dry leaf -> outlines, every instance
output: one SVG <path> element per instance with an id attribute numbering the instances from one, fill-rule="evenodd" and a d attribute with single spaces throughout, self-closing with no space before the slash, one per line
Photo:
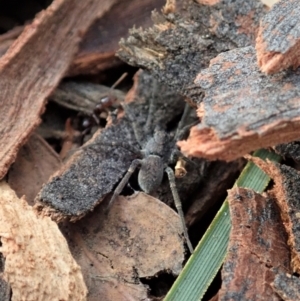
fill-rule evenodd
<path id="1" fill-rule="evenodd" d="M 105 300 L 148 300 L 147 293 L 147 287 L 141 283 L 140 278 L 146 278 L 153 277 L 163 271 L 177 275 L 181 270 L 184 257 L 184 249 L 181 234 L 181 226 L 179 217 L 173 210 L 163 203 L 156 199 L 141 192 L 130 197 L 119 197 L 114 203 L 108 215 L 104 215 L 105 206 L 98 206 L 94 212 L 68 228 L 66 232 L 72 252 L 76 260 L 81 266 L 89 290 L 88 301 Z"/>
<path id="2" fill-rule="evenodd" d="M 37 216 L 33 209 L 23 199 L 19 199 L 11 189 L 5 182 L 0 182 L 0 233 L 2 246 L 0 250 L 5 258 L 5 268 L 3 273 L 3 277 L 10 285 L 12 289 L 12 301 L 72 301 L 86 300 L 87 291 L 80 268 L 72 257 L 65 239 L 54 222 L 50 218 L 46 217 Z"/>

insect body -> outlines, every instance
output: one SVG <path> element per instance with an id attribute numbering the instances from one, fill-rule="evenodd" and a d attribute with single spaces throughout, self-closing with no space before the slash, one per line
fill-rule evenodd
<path id="1" fill-rule="evenodd" d="M 182 130 L 178 128 L 176 134 L 172 137 L 166 131 L 156 128 L 152 136 L 147 132 L 147 128 L 144 132 L 146 135 L 142 136 L 141 132 L 132 115 L 128 106 L 124 104 L 125 111 L 130 118 L 135 135 L 135 137 L 140 147 L 140 149 L 131 148 L 140 158 L 133 160 L 126 174 L 116 188 L 108 206 L 109 209 L 116 197 L 120 194 L 134 172 L 139 166 L 140 168 L 138 175 L 138 183 L 141 189 L 146 193 L 150 193 L 156 190 L 162 183 L 164 171 L 167 173 L 176 208 L 180 216 L 183 230 L 190 252 L 193 253 L 193 248 L 189 239 L 184 219 L 181 202 L 176 188 L 174 171 L 169 165 L 175 164 L 180 155 L 183 156 L 179 151 L 176 145 L 176 143 Z M 188 106 L 187 104 L 183 118 L 187 115 L 188 110 Z M 149 119 L 147 120 L 146 125 L 151 128 Z M 147 117 L 151 119 L 151 115 Z"/>
<path id="2" fill-rule="evenodd" d="M 136 77 L 135 92 L 129 94 L 131 102 L 123 105 L 125 112 L 124 116 L 94 134 L 93 141 L 84 145 L 79 152 L 69 159 L 65 168 L 61 170 L 52 177 L 50 182 L 45 185 L 37 197 L 37 201 L 62 216 L 74 220 L 78 219 L 93 210 L 95 206 L 101 202 L 107 194 L 113 191 L 113 195 L 110 201 L 109 206 L 113 203 L 116 196 L 120 194 L 136 169 L 138 173 L 138 182 L 141 189 L 147 193 L 158 192 L 164 174 L 167 174 L 173 198 L 182 222 L 183 230 L 191 252 L 192 247 L 189 241 L 180 202 L 175 183 L 175 176 L 172 168 L 179 157 L 183 160 L 187 161 L 177 148 L 176 143 L 181 137 L 182 133 L 190 128 L 183 126 L 188 122 L 183 122 L 188 110 L 184 113 L 176 133 L 168 131 L 168 123 L 173 121 L 182 111 L 184 107 L 183 99 L 169 90 L 162 86 L 157 87 L 149 73 L 139 72 Z"/>

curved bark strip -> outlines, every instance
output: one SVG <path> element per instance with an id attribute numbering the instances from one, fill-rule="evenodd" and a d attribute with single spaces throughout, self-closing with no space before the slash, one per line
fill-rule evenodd
<path id="1" fill-rule="evenodd" d="M 203 157 L 210 159 L 232 160 L 258 148 L 271 146 L 300 139 L 300 70 L 283 72 L 269 76 L 262 74 L 257 66 L 255 49 L 251 46 L 222 53 L 212 60 L 208 68 L 199 73 L 194 83 L 206 92 L 203 102 L 198 110 L 198 114 L 202 122 L 201 126 L 194 127 L 187 141 L 183 141 L 178 144 L 185 154 Z"/>
<path id="2" fill-rule="evenodd" d="M 39 117 L 43 112 L 46 98 L 51 94 L 69 67 L 76 52 L 82 36 L 92 22 L 105 13 L 116 0 L 106 0 L 102 1 L 92 0 L 81 1 L 63 0 L 55 0 L 46 10 L 39 13 L 31 24 L 25 27 L 24 31 L 0 60 L 0 134 L 0 179 L 5 175 L 9 166 L 14 160 L 19 149 L 26 141 L 29 135 L 37 126 L 41 122 Z"/>
<path id="3" fill-rule="evenodd" d="M 232 225 L 226 259 L 223 265 L 222 274 L 222 286 L 218 293 L 218 301 L 233 300 L 267 300 L 280 301 L 281 299 L 273 290 L 270 284 L 273 282 L 278 272 L 293 272 L 290 268 L 290 254 L 287 243 L 287 235 L 281 221 L 279 208 L 272 197 L 264 197 L 250 189 L 240 188 L 237 187 L 230 190 L 228 198 Z"/>
<path id="4" fill-rule="evenodd" d="M 262 71 L 269 74 L 281 71 L 290 67 L 297 68 L 300 64 L 300 9 L 298 0 L 282 0 L 274 5 L 270 12 L 265 15 L 261 22 L 256 44 L 257 55 L 258 63 Z"/>

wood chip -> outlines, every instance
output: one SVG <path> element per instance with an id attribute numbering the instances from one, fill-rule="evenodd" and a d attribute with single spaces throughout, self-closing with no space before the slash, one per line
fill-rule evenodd
<path id="1" fill-rule="evenodd" d="M 253 45 L 260 18 L 267 10 L 259 0 L 248 1 L 246 6 L 243 0 L 234 1 L 230 0 L 210 1 L 200 4 L 195 1 L 186 0 L 178 1 L 175 13 L 166 9 L 163 14 L 153 13 L 154 26 L 148 30 L 132 29 L 128 38 L 121 40 L 118 55 L 129 64 L 140 66 L 149 70 L 160 80 L 196 103 L 200 102 L 202 98 L 202 90 L 193 84 L 194 79 L 200 70 L 207 67 L 211 59 L 221 52 L 238 47 Z"/>
<path id="2" fill-rule="evenodd" d="M 296 69 L 300 64 L 300 12 L 299 1 L 295 0 L 281 0 L 272 7 L 272 8 L 261 21 L 259 32 L 257 37 L 256 46 L 258 63 L 262 71 L 271 74 L 292 67 Z"/>
<path id="3" fill-rule="evenodd" d="M 277 274 L 272 285 L 273 288 L 276 293 L 285 301 L 293 301 L 300 300 L 300 279 L 297 277 L 290 274 L 281 272 L 281 273 Z"/>
<path id="4" fill-rule="evenodd" d="M 296 161 L 300 162 L 300 141 L 292 141 L 294 142 L 289 142 L 291 143 L 277 145 L 274 149 L 276 152 L 285 158 L 291 158 L 295 160 Z"/>
<path id="5" fill-rule="evenodd" d="M 33 209 L 28 205 L 24 199 L 19 199 L 11 189 L 5 182 L 0 182 L 0 226 L 1 246 L 0 251 L 5 258 L 5 268 L 3 273 L 3 277 L 10 285 L 12 289 L 12 301 L 28 300 L 43 301 L 56 301 L 86 300 L 87 291 L 80 268 L 71 255 L 67 242 L 59 230 L 57 224 L 53 222 L 50 218 L 37 216 Z"/>
<path id="6" fill-rule="evenodd" d="M 0 179 L 5 175 L 10 165 L 15 159 L 18 151 L 28 138 L 29 134 L 36 128 L 40 121 L 39 117 L 43 112 L 46 99 L 57 85 L 67 70 L 76 52 L 82 36 L 92 22 L 106 11 L 116 1 L 112 0 L 99 1 L 91 0 L 76 2 L 69 0 L 55 0 L 47 9 L 38 14 L 32 23 L 26 27 L 22 33 L 0 60 L 0 87 L 1 91 L 0 102 L 0 117 L 1 121 L 0 128 L 1 135 L 0 168 Z"/>
<path id="7" fill-rule="evenodd" d="M 279 209 L 272 198 L 265 198 L 251 190 L 242 188 L 235 188 L 229 191 L 229 202 L 232 227 L 228 249 L 228 253 L 222 271 L 222 286 L 218 294 L 218 300 L 281 300 L 278 295 L 274 292 L 270 285 L 278 271 L 290 271 L 290 256 L 287 244 L 287 235 L 281 221 Z"/>
<path id="8" fill-rule="evenodd" d="M 252 161 L 271 177 L 274 181 L 275 185 L 271 193 L 275 198 L 280 208 L 283 224 L 288 234 L 288 244 L 291 250 L 291 264 L 293 271 L 299 273 L 300 271 L 300 230 L 299 226 L 300 207 L 299 203 L 300 195 L 300 174 L 294 169 L 285 165 L 272 163 L 273 162 L 266 162 L 256 157 L 247 156 L 248 159 Z"/>
<path id="9" fill-rule="evenodd" d="M 92 25 L 84 37 L 77 54 L 68 72 L 68 75 L 75 76 L 73 75 L 95 73 L 121 64 L 121 62 L 115 55 L 118 48 L 118 43 L 121 38 L 127 36 L 129 28 L 134 26 L 138 28 L 142 27 L 146 28 L 152 25 L 151 16 L 151 11 L 155 9 L 160 10 L 166 0 L 146 0 L 142 1 L 138 0 L 133 0 L 121 1 L 117 0 L 115 5 Z"/>
<path id="10" fill-rule="evenodd" d="M 178 143 L 184 153 L 188 155 L 204 157 L 210 159 L 232 160 L 259 148 L 266 147 L 299 139 L 300 121 L 300 70 L 283 72 L 269 76 L 262 74 L 257 66 L 254 48 L 250 46 L 226 52 L 219 55 L 211 61 L 210 67 L 200 72 L 194 83 L 206 92 L 203 102 L 198 110 L 198 114 L 202 121 L 201 125 L 192 128 L 189 139 Z"/>

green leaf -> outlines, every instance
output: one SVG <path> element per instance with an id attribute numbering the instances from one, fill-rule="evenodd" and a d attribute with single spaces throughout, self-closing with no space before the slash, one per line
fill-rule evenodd
<path id="1" fill-rule="evenodd" d="M 185 300 L 192 301 L 201 300 L 220 268 L 225 258 L 228 244 L 231 225 L 229 209 L 228 203 L 226 199 L 209 227 L 182 271 L 171 288 L 164 300 L 167 301 L 181 301 Z M 251 162 L 248 162 L 234 186 L 249 188 L 259 193 L 263 192 L 269 183 L 270 179 L 265 173 Z M 254 156 L 273 161 L 280 161 L 280 156 L 272 152 L 263 149 L 255 152 Z"/>

